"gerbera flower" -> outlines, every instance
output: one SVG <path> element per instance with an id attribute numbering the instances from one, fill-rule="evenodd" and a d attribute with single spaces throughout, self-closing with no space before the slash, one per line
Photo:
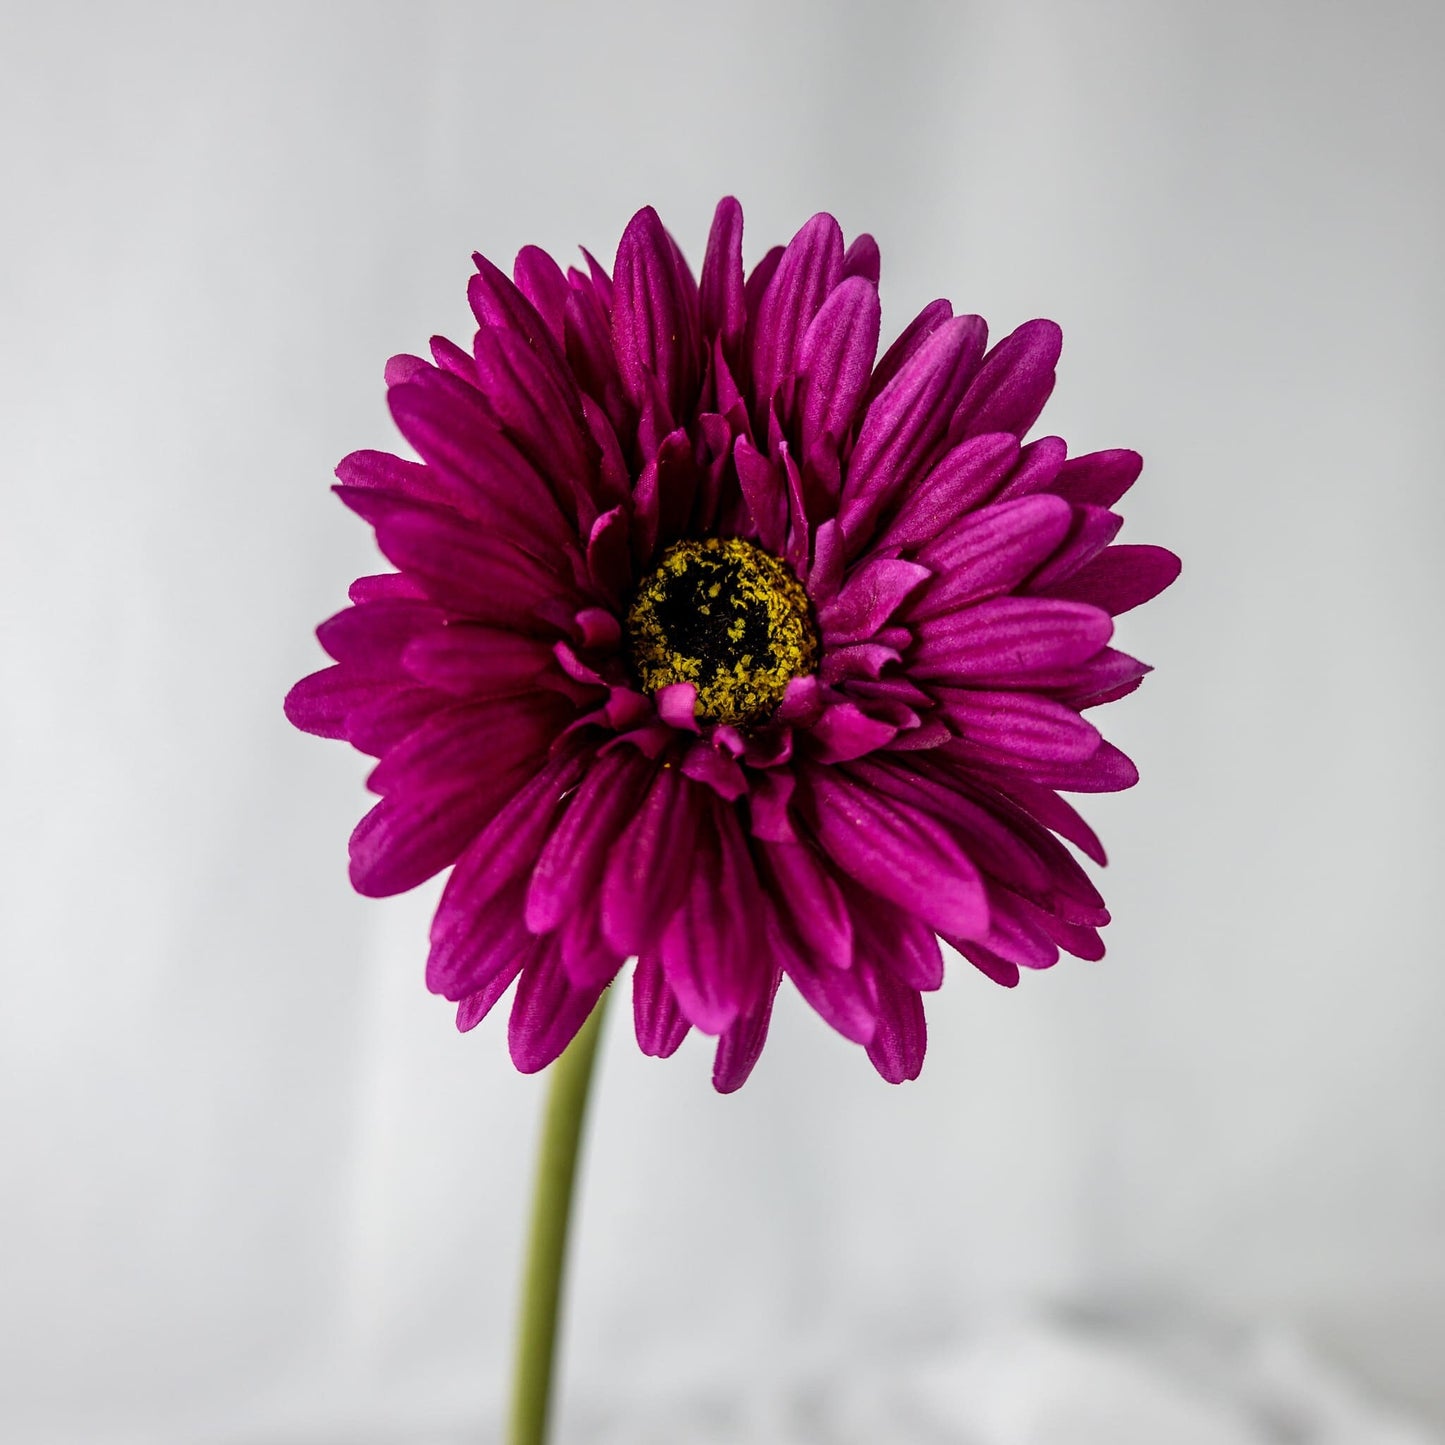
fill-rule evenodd
<path id="1" fill-rule="evenodd" d="M 336 664 L 299 682 L 286 701 L 293 723 L 378 757 L 368 785 L 381 799 L 351 835 L 351 880 L 364 895 L 394 895 L 452 867 L 433 923 L 427 981 L 471 1029 L 516 980 L 508 1038 L 517 1067 L 536 1071 L 555 1059 L 630 958 L 637 1040 L 647 1054 L 670 1056 L 691 1028 L 716 1037 L 715 1087 L 740 1087 L 758 1058 L 783 978 L 893 1083 L 918 1076 L 926 1046 L 922 995 L 943 982 L 942 938 L 997 984 L 1071 955 L 1100 958 L 1105 903 L 1061 837 L 1102 865 L 1099 840 L 1061 794 L 1127 788 L 1137 772 L 1084 714 L 1135 689 L 1148 668 L 1110 645 L 1114 616 L 1154 596 L 1177 576 L 1178 560 L 1158 547 L 1117 545 L 1115 504 L 1141 470 L 1137 454 L 1116 449 L 1069 459 L 1059 437 L 1023 443 L 1053 387 L 1060 328 L 1031 320 L 989 350 L 985 321 L 938 300 L 922 310 L 879 361 L 879 249 L 867 234 L 846 247 L 837 220 L 822 213 L 744 273 L 741 208 L 728 198 L 718 208 L 698 281 L 652 208 L 632 218 L 610 275 L 594 260 L 568 272 L 530 246 L 517 257 L 513 281 L 480 255 L 468 291 L 478 328 L 469 350 L 436 337 L 430 361 L 401 355 L 386 366 L 391 415 L 420 462 L 363 450 L 339 465 L 339 497 L 371 526 L 394 572 L 360 578 L 318 637 Z"/>

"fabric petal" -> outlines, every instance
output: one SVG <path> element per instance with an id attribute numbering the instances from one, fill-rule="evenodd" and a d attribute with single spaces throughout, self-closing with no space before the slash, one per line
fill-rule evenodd
<path id="1" fill-rule="evenodd" d="M 679 1047 L 692 1027 L 681 1013 L 664 976 L 661 964 L 654 954 L 642 954 L 638 958 L 633 977 L 633 1001 L 635 1033 L 639 1047 L 644 1054 L 660 1058 L 670 1057 Z"/>
<path id="2" fill-rule="evenodd" d="M 521 1073 L 535 1073 L 557 1060 L 591 1014 L 607 984 L 581 988 L 569 979 L 554 948 L 545 949 L 522 971 L 509 1020 L 508 1039 L 512 1062 Z"/>
<path id="3" fill-rule="evenodd" d="M 921 996 L 917 991 L 881 972 L 878 977 L 878 1025 L 873 1037 L 867 1047 L 868 1057 L 881 1077 L 887 1082 L 897 1084 L 916 1079 L 921 1072 L 927 1041 L 926 1021 Z"/>
<path id="4" fill-rule="evenodd" d="M 735 1092 L 746 1082 L 762 1052 L 766 1040 L 781 972 L 775 968 L 772 983 L 762 1007 L 754 1013 L 738 1020 L 720 1036 L 714 1057 L 713 1084 L 717 1092 L 724 1094 Z"/>
<path id="5" fill-rule="evenodd" d="M 1062 331 L 1055 322 L 1039 318 L 1023 324 L 990 351 L 959 407 L 951 429 L 955 439 L 986 433 L 1006 431 L 1022 437 L 1037 418 L 1052 391 L 1055 379 L 1055 367 L 1062 348 Z"/>
<path id="6" fill-rule="evenodd" d="M 809 786 L 812 820 L 819 843 L 843 871 L 879 895 L 917 912 L 938 930 L 970 935 L 987 930 L 987 898 L 977 869 L 945 828 L 926 813 L 898 799 L 883 798 L 869 788 L 842 776 L 835 768 L 812 771 Z"/>

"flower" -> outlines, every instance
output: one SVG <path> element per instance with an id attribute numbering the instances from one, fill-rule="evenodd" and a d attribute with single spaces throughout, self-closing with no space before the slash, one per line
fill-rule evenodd
<path id="1" fill-rule="evenodd" d="M 698 281 L 651 207 L 627 225 L 611 277 L 593 258 L 565 273 L 540 249 L 523 249 L 511 279 L 480 255 L 467 292 L 478 326 L 470 351 L 434 337 L 431 361 L 400 355 L 386 365 L 391 416 L 421 461 L 361 450 L 339 464 L 337 495 L 369 524 L 394 571 L 361 578 L 317 636 L 336 664 L 298 682 L 285 703 L 294 724 L 377 757 L 367 785 L 381 798 L 351 835 L 351 880 L 363 895 L 394 895 L 452 867 L 432 924 L 427 986 L 458 1004 L 458 1027 L 471 1029 L 516 980 L 508 1036 L 515 1065 L 532 1072 L 555 1060 L 629 958 L 637 1040 L 648 1055 L 669 1056 L 692 1027 L 717 1039 L 713 1079 L 721 1092 L 739 1088 L 758 1059 L 782 978 L 894 1083 L 918 1076 L 926 1041 L 922 994 L 942 984 L 940 937 L 999 985 L 1069 954 L 1101 958 L 1105 903 L 1061 837 L 1102 865 L 1098 838 L 1059 793 L 1125 789 L 1138 774 L 1083 714 L 1136 688 L 1149 668 L 1110 646 L 1113 616 L 1152 598 L 1178 575 L 1178 559 L 1159 547 L 1116 544 L 1116 503 L 1141 470 L 1134 451 L 1102 451 L 1069 459 L 1059 437 L 1022 442 L 1052 390 L 1061 337 L 1053 321 L 1030 320 L 989 350 L 985 321 L 933 301 L 879 359 L 879 248 L 867 234 L 846 247 L 837 220 L 820 213 L 744 273 L 740 205 L 725 198 L 716 213 Z"/>

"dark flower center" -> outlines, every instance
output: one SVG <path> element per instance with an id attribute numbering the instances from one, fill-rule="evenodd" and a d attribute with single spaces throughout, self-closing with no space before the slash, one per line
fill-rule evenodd
<path id="1" fill-rule="evenodd" d="M 815 671 L 819 646 L 803 587 L 785 564 L 745 539 L 714 539 L 681 541 L 666 549 L 657 568 L 643 580 L 628 612 L 627 623 L 630 656 L 638 680 L 649 693 L 685 681 L 697 687 L 697 720 L 745 727 L 763 722 L 774 711 L 790 679 Z"/>

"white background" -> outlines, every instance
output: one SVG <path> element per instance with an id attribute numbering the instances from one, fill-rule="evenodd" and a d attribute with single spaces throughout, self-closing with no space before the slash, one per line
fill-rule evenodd
<path id="1" fill-rule="evenodd" d="M 0 735 L 0 1438 L 28 1445 L 486 1438 L 501 1401 L 540 1081 L 511 1071 L 503 1010 L 466 1038 L 421 982 L 432 889 L 378 904 L 349 892 L 344 839 L 365 804 L 362 758 L 288 729 L 280 697 L 321 656 L 309 633 L 375 554 L 326 486 L 341 454 L 392 442 L 381 364 L 439 330 L 466 339 L 469 253 L 587 244 L 607 260 L 631 211 L 653 202 L 696 262 L 718 194 L 743 199 L 750 259 L 823 207 L 881 242 L 886 331 L 938 294 L 1006 329 L 1041 314 L 1065 327 L 1061 384 L 1043 422 L 1079 450 L 1130 444 L 1147 457 L 1124 536 L 1181 552 L 1184 579 L 1121 633 L 1159 672 L 1106 720 L 1145 777 L 1135 792 L 1085 802 L 1111 849 L 1109 956 L 999 989 L 957 963 L 936 1001 L 924 1079 L 894 1090 L 790 997 L 755 1077 L 738 1097 L 715 1098 L 700 1044 L 664 1064 L 639 1056 L 620 1008 L 605 1040 L 573 1296 L 565 1418 L 668 1391 L 746 1394 L 820 1364 L 883 1360 L 1025 1305 L 1279 1322 L 1376 1391 L 1445 1423 L 1445 973 L 1441 953 L 1442 289 L 1443 13 L 1436 4 L 1001 3 L 969 5 L 5 5 L 0 40 L 0 581 L 4 647 Z"/>

